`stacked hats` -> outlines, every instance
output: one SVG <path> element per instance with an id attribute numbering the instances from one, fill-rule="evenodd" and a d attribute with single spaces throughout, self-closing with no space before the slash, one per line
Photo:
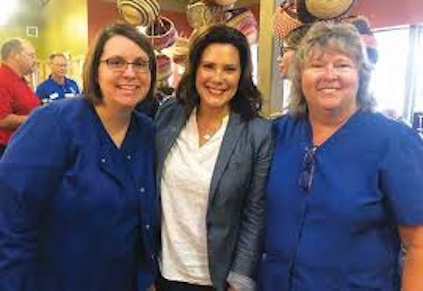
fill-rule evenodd
<path id="1" fill-rule="evenodd" d="M 227 12 L 228 16 L 226 23 L 227 25 L 232 27 L 238 30 L 243 33 L 246 37 L 249 43 L 252 44 L 257 42 L 258 34 L 258 25 L 254 15 L 250 9 L 244 8 L 237 8 L 239 9 L 234 9 Z"/>
<path id="2" fill-rule="evenodd" d="M 133 25 L 140 25 L 145 26 L 149 25 L 157 18 L 159 13 L 160 7 L 157 0 L 117 0 L 117 6 L 120 14 L 125 21 Z"/>
<path id="3" fill-rule="evenodd" d="M 378 59 L 377 43 L 376 39 L 371 30 L 370 23 L 366 17 L 362 16 L 350 16 L 340 20 L 343 22 L 350 23 L 355 26 L 360 35 L 367 52 L 369 60 L 372 64 L 376 64 Z"/>

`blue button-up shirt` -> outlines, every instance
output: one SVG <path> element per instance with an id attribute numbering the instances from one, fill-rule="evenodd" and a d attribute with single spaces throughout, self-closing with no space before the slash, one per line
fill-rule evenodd
<path id="1" fill-rule="evenodd" d="M 152 282 L 156 267 L 155 250 L 156 246 L 157 206 L 154 182 L 154 134 L 152 122 L 143 116 L 134 113 L 123 144 L 117 148 L 104 128 L 94 109 L 82 97 L 53 103 L 36 111 L 14 136 L 0 163 L 0 290 L 5 291 L 78 291 L 126 291 L 145 290 Z"/>
<path id="2" fill-rule="evenodd" d="M 423 225 L 423 142 L 412 129 L 374 113 L 357 112 L 352 117 L 314 152 L 314 170 L 309 190 L 303 188 L 299 180 L 304 169 L 304 156 L 313 146 L 310 126 L 306 118 L 293 118 L 286 115 L 275 122 L 276 146 L 268 181 L 266 208 L 266 224 L 265 253 L 262 260 L 260 278 L 262 290 L 269 291 L 281 290 L 286 291 L 376 290 L 390 291 L 399 290 L 399 262 L 400 240 L 397 227 L 401 225 Z"/>

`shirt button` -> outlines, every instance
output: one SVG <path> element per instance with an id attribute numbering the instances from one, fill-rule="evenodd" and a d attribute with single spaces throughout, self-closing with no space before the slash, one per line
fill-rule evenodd
<path id="1" fill-rule="evenodd" d="M 101 158 L 101 163 L 106 163 L 106 159 L 105 158 Z"/>
<path id="2" fill-rule="evenodd" d="M 140 193 L 144 193 L 145 192 L 145 188 L 143 187 L 142 187 L 139 189 Z"/>
<path id="3" fill-rule="evenodd" d="M 145 225 L 145 229 L 148 230 L 150 229 L 150 225 L 146 224 L 148 225 Z"/>
<path id="4" fill-rule="evenodd" d="M 131 160 L 131 155 L 128 155 L 126 156 L 127 160 Z"/>

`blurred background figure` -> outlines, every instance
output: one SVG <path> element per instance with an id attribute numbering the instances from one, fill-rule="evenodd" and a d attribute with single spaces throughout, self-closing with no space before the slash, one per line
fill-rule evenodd
<path id="1" fill-rule="evenodd" d="M 37 96 L 41 99 L 43 103 L 48 103 L 52 101 L 61 99 L 67 97 L 74 97 L 75 95 L 80 93 L 77 83 L 73 80 L 67 77 L 69 63 L 64 53 L 52 53 L 49 58 L 49 64 L 51 71 L 51 73 L 47 80 L 46 80 L 37 86 L 36 91 Z"/>
<path id="2" fill-rule="evenodd" d="M 19 38 L 12 38 L 3 43 L 1 49 L 1 55 L 2 63 L 0 67 L 0 158 L 8 144 L 10 138 L 15 131 L 26 119 L 31 111 L 40 104 L 39 100 L 33 92 L 24 77 L 32 73 L 36 64 L 36 53 L 32 44 L 27 40 Z"/>
<path id="3" fill-rule="evenodd" d="M 35 111 L 13 137 L 0 163 L 0 291 L 13 291 L 40 290 L 47 291 L 70 290 L 113 291 L 144 291 L 152 285 L 156 269 L 156 228 L 158 217 L 155 190 L 154 151 L 154 126 L 150 119 L 133 111 L 135 107 L 141 100 L 153 96 L 154 92 L 156 67 L 153 49 L 145 37 L 132 26 L 116 23 L 103 29 L 87 57 L 84 70 L 84 96 L 56 101 Z"/>

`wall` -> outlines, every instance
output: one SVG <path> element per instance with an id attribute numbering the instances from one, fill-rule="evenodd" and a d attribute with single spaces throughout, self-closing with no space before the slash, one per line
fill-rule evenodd
<path id="1" fill-rule="evenodd" d="M 37 54 L 43 59 L 47 58 L 50 53 L 54 51 L 64 51 L 76 57 L 85 55 L 88 47 L 88 29 L 87 6 L 87 0 L 56 0 L 48 2 L 50 3 L 44 8 L 45 26 L 41 31 L 41 35 L 45 43 L 44 48 Z"/>
<path id="2" fill-rule="evenodd" d="M 422 0 L 404 0 L 398 1 L 376 0 L 358 0 L 353 8 L 353 13 L 365 14 L 370 20 L 374 28 L 380 28 L 411 24 L 419 24 L 423 23 L 423 7 Z"/>

